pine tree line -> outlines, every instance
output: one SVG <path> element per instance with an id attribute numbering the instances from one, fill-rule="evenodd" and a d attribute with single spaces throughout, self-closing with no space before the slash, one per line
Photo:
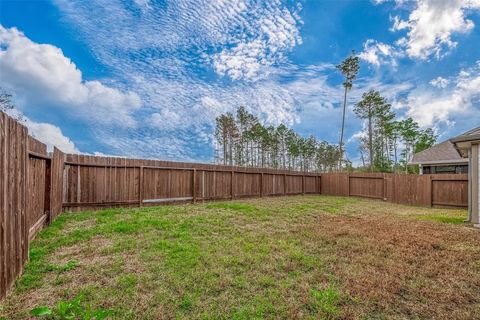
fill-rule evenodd
<path id="1" fill-rule="evenodd" d="M 354 106 L 354 112 L 359 119 L 363 120 L 365 125 L 362 133 L 359 137 L 359 151 L 362 165 L 354 170 L 349 160 L 342 160 L 342 153 L 338 145 L 331 144 L 325 141 L 319 141 L 313 136 L 303 137 L 283 124 L 276 127 L 263 125 L 257 117 L 247 111 L 245 107 L 239 107 L 234 115 L 229 112 L 216 118 L 215 142 L 216 146 L 216 163 L 227 165 L 293 170 L 325 172 L 341 170 L 350 170 L 377 172 L 409 172 L 408 164 L 414 153 L 424 150 L 432 146 L 436 140 L 436 136 L 432 128 L 420 129 L 419 125 L 410 118 L 397 120 L 391 106 L 387 101 L 378 91 L 371 90 L 363 94 L 362 99 Z M 341 160 L 342 167 L 337 166 Z"/>
<path id="2" fill-rule="evenodd" d="M 418 124 L 411 118 L 407 118 L 403 120 L 396 120 L 396 116 L 387 100 L 377 91 L 371 90 L 363 94 L 362 99 L 355 105 L 354 112 L 360 119 L 364 120 L 365 126 L 363 133 L 360 137 L 359 150 L 362 162 L 364 168 L 372 172 L 396 172 L 403 171 L 407 173 L 409 168 L 408 164 L 414 154 L 430 147 L 436 142 L 436 136 L 432 128 L 420 129 Z"/>
<path id="3" fill-rule="evenodd" d="M 216 146 L 216 163 L 227 165 L 307 171 L 332 171 L 336 169 L 340 156 L 340 151 L 338 147 L 325 141 L 319 141 L 313 136 L 305 138 L 283 124 L 276 127 L 262 124 L 259 119 L 247 111 L 245 107 L 239 107 L 234 115 L 229 112 L 216 118 L 215 142 Z"/>

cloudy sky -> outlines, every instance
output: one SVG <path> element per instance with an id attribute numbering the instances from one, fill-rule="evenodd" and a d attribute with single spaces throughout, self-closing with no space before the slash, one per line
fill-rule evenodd
<path id="1" fill-rule="evenodd" d="M 19 111 L 25 115 L 30 131 L 37 137 L 66 151 L 180 160 L 211 161 L 213 124 L 216 116 L 242 105 L 269 124 L 285 123 L 304 135 L 314 134 L 318 139 L 338 143 L 341 120 L 342 79 L 334 67 L 354 49 L 361 56 L 361 71 L 350 95 L 346 132 L 348 157 L 355 161 L 357 144 L 354 136 L 363 128 L 352 112 L 352 107 L 364 91 L 374 88 L 390 99 L 399 118 L 411 116 L 423 127 L 434 127 L 442 140 L 480 125 L 480 0 L 425 0 L 413 1 L 363 0 L 341 1 L 157 0 L 70 0 L 34 1 L 0 0 L 0 87 L 12 93 Z"/>

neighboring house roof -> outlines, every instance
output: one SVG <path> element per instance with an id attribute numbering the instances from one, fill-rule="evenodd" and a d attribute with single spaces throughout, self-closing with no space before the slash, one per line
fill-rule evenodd
<path id="1" fill-rule="evenodd" d="M 430 148 L 415 154 L 409 164 L 435 165 L 436 164 L 464 164 L 469 163 L 467 159 L 461 157 L 457 151 L 454 145 L 449 139 L 445 141 L 435 145 Z"/>
<path id="2" fill-rule="evenodd" d="M 470 147 L 473 142 L 477 142 L 480 141 L 480 127 L 477 127 L 449 140 L 454 144 L 454 145 L 457 151 L 461 156 L 465 158 L 468 157 L 468 151 L 469 145 Z"/>
<path id="3" fill-rule="evenodd" d="M 471 141 L 480 140 L 480 127 L 477 127 L 462 134 L 458 136 L 451 139 L 449 140 L 454 143 L 458 142 L 462 142 Z"/>

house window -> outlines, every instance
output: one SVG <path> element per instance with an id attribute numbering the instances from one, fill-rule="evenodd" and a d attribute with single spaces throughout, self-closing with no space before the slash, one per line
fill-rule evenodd
<path id="1" fill-rule="evenodd" d="M 450 174 L 463 174 L 468 173 L 468 165 L 446 165 L 442 166 L 422 166 L 422 173 L 425 174 L 443 174 L 441 173 Z"/>
<path id="2" fill-rule="evenodd" d="M 456 171 L 456 166 L 438 166 L 436 167 L 435 168 L 435 172 L 438 173 L 455 173 Z"/>
<path id="3" fill-rule="evenodd" d="M 460 174 L 464 174 L 468 173 L 468 165 L 460 165 L 462 166 L 457 166 L 456 169 L 456 173 Z"/>

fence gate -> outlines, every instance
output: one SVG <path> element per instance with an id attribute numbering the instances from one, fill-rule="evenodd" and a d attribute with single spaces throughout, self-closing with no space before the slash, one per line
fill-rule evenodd
<path id="1" fill-rule="evenodd" d="M 51 159 L 46 155 L 29 151 L 27 167 L 27 211 L 27 223 L 29 230 L 29 240 L 33 239 L 37 233 L 41 230 L 44 225 L 49 222 L 50 208 Z"/>

